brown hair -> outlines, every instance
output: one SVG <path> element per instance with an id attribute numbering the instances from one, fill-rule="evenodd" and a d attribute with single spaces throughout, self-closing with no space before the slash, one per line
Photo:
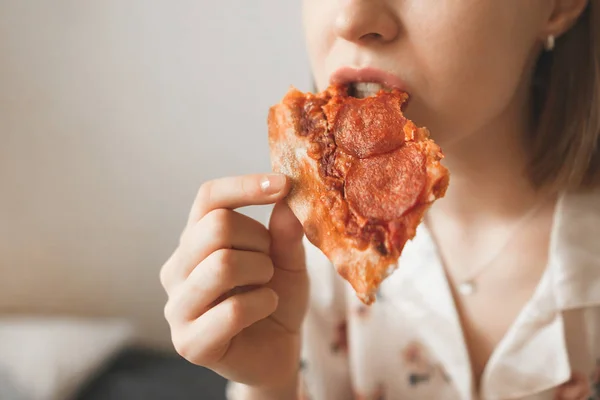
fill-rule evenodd
<path id="1" fill-rule="evenodd" d="M 537 125 L 530 136 L 526 137 L 525 145 L 530 155 L 528 171 L 534 184 L 539 187 L 550 187 L 560 190 L 600 187 L 600 0 L 590 0 L 585 10 L 577 22 L 570 30 L 557 40 L 554 51 L 543 53 L 538 61 L 534 87 L 534 104 Z"/>

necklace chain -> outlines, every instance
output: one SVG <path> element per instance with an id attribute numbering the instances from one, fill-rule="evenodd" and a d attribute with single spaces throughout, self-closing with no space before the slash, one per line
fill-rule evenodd
<path id="1" fill-rule="evenodd" d="M 516 233 L 521 229 L 524 224 L 537 214 L 538 211 L 545 205 L 546 201 L 541 201 L 536 204 L 516 222 L 498 248 L 487 260 L 474 268 L 462 278 L 458 280 L 458 291 L 464 295 L 471 295 L 477 291 L 476 280 L 481 274 L 487 270 L 505 250 L 512 241 Z"/>

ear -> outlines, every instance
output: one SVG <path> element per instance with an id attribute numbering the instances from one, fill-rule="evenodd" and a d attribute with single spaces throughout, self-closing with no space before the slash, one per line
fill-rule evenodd
<path id="1" fill-rule="evenodd" d="M 567 32 L 575 24 L 586 8 L 590 0 L 552 0 L 553 6 L 551 14 L 545 28 L 545 35 L 552 35 L 558 37 Z"/>

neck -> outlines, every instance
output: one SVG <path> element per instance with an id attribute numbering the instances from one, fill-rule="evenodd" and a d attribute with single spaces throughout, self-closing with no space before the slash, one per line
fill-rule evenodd
<path id="1" fill-rule="evenodd" d="M 437 202 L 431 211 L 431 219 L 437 219 L 440 215 L 450 218 L 461 225 L 481 225 L 509 219 L 518 218 L 541 200 L 544 195 L 532 186 L 526 174 L 527 158 L 522 145 L 521 139 L 530 127 L 526 97 L 523 101 L 518 101 L 493 123 L 478 132 L 453 143 L 441 144 L 446 156 L 444 162 L 451 172 L 450 186 L 445 197 Z"/>

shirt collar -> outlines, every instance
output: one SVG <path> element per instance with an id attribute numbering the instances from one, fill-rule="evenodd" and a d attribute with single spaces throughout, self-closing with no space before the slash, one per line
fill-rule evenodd
<path id="1" fill-rule="evenodd" d="M 600 190 L 586 193 L 566 193 L 560 196 L 555 211 L 551 238 L 548 268 L 539 285 L 534 296 L 514 323 L 490 359 L 482 380 L 482 399 L 514 399 L 545 391 L 566 382 L 571 375 L 563 312 L 573 308 L 600 305 Z M 432 351 L 447 368 L 458 391 L 465 400 L 473 398 L 472 379 L 466 346 L 456 310 L 451 300 L 450 289 L 431 237 L 424 227 L 419 227 L 417 237 L 407 245 L 400 262 L 399 268 L 382 287 L 390 290 L 390 297 L 397 307 L 423 315 L 422 336 Z M 441 333 L 447 340 L 439 340 Z"/>
<path id="2" fill-rule="evenodd" d="M 600 306 L 600 191 L 562 193 L 556 206 L 551 237 L 548 268 L 533 298 L 493 354 L 483 378 L 482 399 L 516 399 L 548 390 L 568 381 L 572 374 L 564 318 L 567 311 L 583 307 Z M 583 326 L 574 329 L 584 330 Z"/>
<path id="3" fill-rule="evenodd" d="M 559 309 L 565 310 L 583 307 L 600 305 L 600 190 L 581 193 L 569 193 L 562 196 L 558 202 L 551 242 L 550 259 L 550 267 L 552 271 L 553 285 L 556 298 L 556 304 Z"/>

